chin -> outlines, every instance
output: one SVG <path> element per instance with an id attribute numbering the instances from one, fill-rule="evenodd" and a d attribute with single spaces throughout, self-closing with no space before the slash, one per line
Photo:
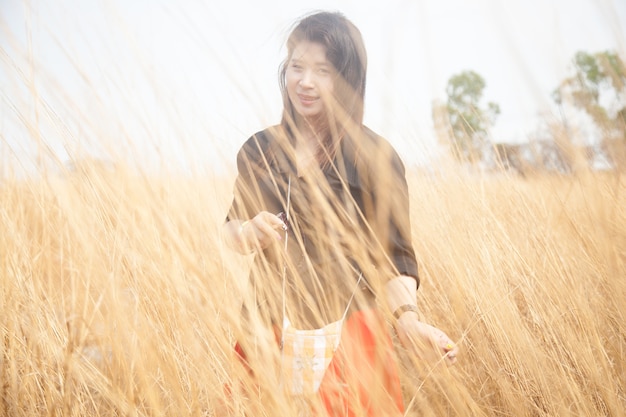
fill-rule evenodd
<path id="1" fill-rule="evenodd" d="M 301 108 L 296 107 L 296 111 L 301 117 L 306 118 L 315 118 L 319 117 L 324 113 L 323 110 L 319 109 Z"/>

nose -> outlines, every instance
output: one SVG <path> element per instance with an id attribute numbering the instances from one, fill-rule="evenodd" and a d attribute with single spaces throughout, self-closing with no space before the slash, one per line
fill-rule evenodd
<path id="1" fill-rule="evenodd" d="M 303 72 L 299 82 L 302 87 L 305 87 L 310 88 L 314 87 L 314 83 L 312 71 L 308 70 L 307 70 Z"/>

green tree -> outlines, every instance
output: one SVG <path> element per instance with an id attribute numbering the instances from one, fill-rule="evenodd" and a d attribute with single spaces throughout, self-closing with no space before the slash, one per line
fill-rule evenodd
<path id="1" fill-rule="evenodd" d="M 459 160 L 468 160 L 473 163 L 486 159 L 486 149 L 489 149 L 488 130 L 495 122 L 497 116 L 501 111 L 497 104 L 489 102 L 486 108 L 481 107 L 481 101 L 486 84 L 484 79 L 474 71 L 465 71 L 450 78 L 446 87 L 447 99 L 446 109 L 451 127 L 454 153 Z"/>
<path id="2" fill-rule="evenodd" d="M 626 163 L 626 130 L 625 126 L 626 104 L 626 67 L 623 60 L 614 52 L 608 51 L 591 54 L 580 50 L 573 59 L 573 75 L 563 80 L 553 95 L 553 99 L 560 106 L 568 102 L 577 108 L 586 112 L 601 131 L 601 147 L 613 164 L 618 167 L 624 167 Z"/>

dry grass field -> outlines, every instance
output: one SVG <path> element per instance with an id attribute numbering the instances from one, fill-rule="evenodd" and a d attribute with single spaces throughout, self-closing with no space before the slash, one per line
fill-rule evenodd
<path id="1" fill-rule="evenodd" d="M 0 417 L 61 416 L 65 417 L 296 416 L 276 380 L 276 348 L 269 329 L 253 328 L 267 361 L 256 367 L 258 381 L 248 379 L 232 350 L 240 329 L 241 301 L 248 295 L 247 272 L 251 257 L 239 256 L 225 246 L 220 230 L 230 202 L 234 177 L 202 174 L 204 156 L 216 160 L 235 149 L 222 130 L 247 135 L 250 126 L 277 122 L 269 109 L 276 107 L 250 75 L 276 63 L 254 50 L 266 41 L 273 55 L 280 49 L 268 40 L 279 33 L 278 26 L 264 34 L 257 21 L 283 18 L 270 5 L 266 15 L 255 15 L 252 1 L 231 20 L 215 12 L 228 2 L 169 2 L 160 10 L 156 2 L 129 2 L 129 26 L 122 23 L 112 2 L 100 1 L 105 13 L 86 2 L 26 2 L 9 0 L 0 19 L 0 314 Z M 565 417 L 626 416 L 626 178 L 622 172 L 595 172 L 582 169 L 571 175 L 529 173 L 524 178 L 507 173 L 472 175 L 443 167 L 437 174 L 409 171 L 412 234 L 422 276 L 418 299 L 423 320 L 444 330 L 460 347 L 457 364 L 448 368 L 443 359 L 418 357 L 395 341 L 408 417 Z M 409 77 L 395 75 L 409 96 L 428 94 L 416 81 L 420 72 L 443 73 L 436 46 L 411 52 L 401 44 L 388 46 L 386 33 L 381 42 L 385 60 L 395 55 L 423 59 Z M 388 104 L 400 92 L 391 78 L 379 78 L 383 124 L 404 127 L 402 108 L 417 117 L 411 101 Z M 515 26 L 500 18 L 501 33 L 489 36 L 509 42 L 519 68 L 531 68 L 512 39 Z M 133 162 L 199 168 L 197 174 L 177 175 L 167 169 L 151 171 L 126 167 Z M 106 165 L 88 160 L 63 170 L 40 168 L 87 156 L 132 162 Z M 177 3 L 204 5 L 197 21 L 174 7 Z M 241 62 L 229 43 L 230 29 L 242 36 Z M 517 23 L 520 5 L 494 8 Z M 160 46 L 157 34 L 167 34 L 175 26 L 183 35 Z M 419 149 L 419 129 L 400 132 Z M 430 26 L 455 30 L 448 20 L 423 21 Z M 258 43 L 242 35 L 248 17 Z M 531 5 L 532 32 L 543 22 Z M 170 23 L 173 27 L 158 24 L 159 9 Z M 498 70 L 507 73 L 505 65 L 507 57 L 498 57 Z M 539 82 L 521 87 L 538 94 Z M 179 61 L 177 53 L 194 55 L 192 61 Z M 383 70 L 395 74 L 392 59 Z M 247 396 L 235 388 L 239 384 L 249 388 Z M 427 90 L 438 88 L 429 79 Z M 593 35 L 576 26 L 589 39 Z"/>
<path id="2" fill-rule="evenodd" d="M 0 182 L 0 328 L 2 343 L 0 359 L 0 414 L 8 416 L 211 416 L 224 398 L 224 382 L 237 377 L 231 350 L 245 279 L 247 259 L 233 254 L 221 241 L 219 231 L 230 197 L 231 179 L 139 175 L 123 169 L 108 170 L 86 165 L 70 175 Z M 447 368 L 442 362 L 418 360 L 398 346 L 408 416 L 626 416 L 626 178 L 617 174 L 582 173 L 574 176 L 472 177 L 452 174 L 435 178 L 410 174 L 412 231 L 423 277 L 418 297 L 424 319 L 444 329 L 462 348 L 457 365 Z M 260 400 L 231 397 L 238 415 L 288 415 L 280 391 L 269 389 Z"/>

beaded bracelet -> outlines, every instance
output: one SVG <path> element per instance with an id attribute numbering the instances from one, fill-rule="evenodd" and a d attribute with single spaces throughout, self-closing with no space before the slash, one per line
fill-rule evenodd
<path id="1" fill-rule="evenodd" d="M 402 305 L 396 309 L 393 313 L 393 316 L 397 319 L 399 319 L 402 314 L 406 312 L 411 311 L 419 314 L 418 308 L 416 305 L 408 304 L 404 304 L 406 305 Z"/>

